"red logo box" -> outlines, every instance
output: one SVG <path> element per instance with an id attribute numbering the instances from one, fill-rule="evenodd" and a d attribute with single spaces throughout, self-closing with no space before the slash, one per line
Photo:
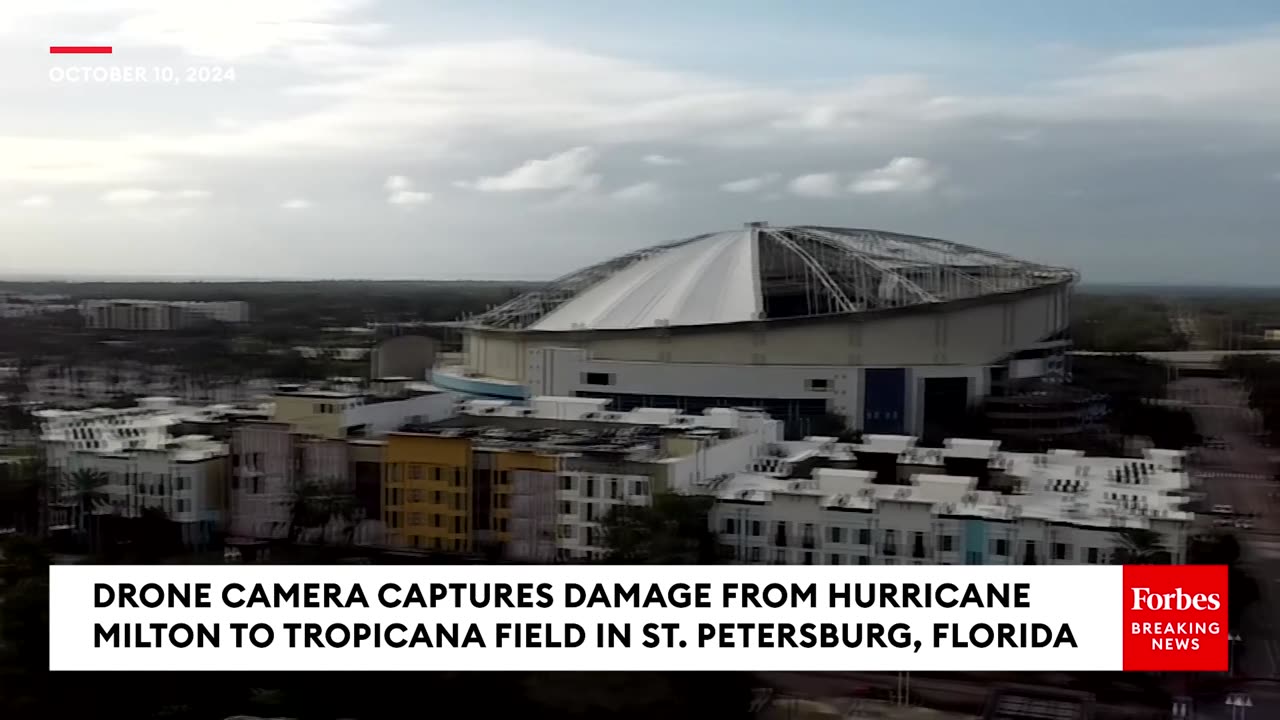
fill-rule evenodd
<path id="1" fill-rule="evenodd" d="M 1124 624 L 1123 667 L 1124 671 L 1228 671 L 1229 665 L 1228 567 L 1224 566 L 1195 565 L 1191 566 L 1124 566 L 1123 571 L 1123 612 Z"/>

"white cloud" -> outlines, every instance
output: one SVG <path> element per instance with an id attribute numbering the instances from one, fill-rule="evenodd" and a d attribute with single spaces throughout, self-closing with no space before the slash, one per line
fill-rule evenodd
<path id="1" fill-rule="evenodd" d="M 826 198 L 833 197 L 839 194 L 839 176 L 835 173 L 828 172 L 803 175 L 792 179 L 788 185 L 790 192 L 798 196 L 818 198 Z"/>
<path id="2" fill-rule="evenodd" d="M 406 206 L 423 204 L 432 200 L 432 195 L 426 192 L 409 190 L 397 190 L 389 195 L 388 202 L 393 205 Z"/>
<path id="3" fill-rule="evenodd" d="M 162 192 L 149 188 L 121 188 L 106 192 L 100 197 L 103 203 L 120 206 L 129 205 L 139 205 L 148 203 L 161 196 Z"/>
<path id="4" fill-rule="evenodd" d="M 929 191 L 936 187 L 942 179 L 943 170 L 925 159 L 916 157 L 896 157 L 884 166 L 861 174 L 849 187 L 850 192 L 862 194 L 897 193 L 920 193 Z"/>
<path id="5" fill-rule="evenodd" d="M 287 210 L 304 210 L 310 208 L 311 204 L 308 200 L 300 198 L 295 198 L 283 202 L 280 207 Z"/>
<path id="6" fill-rule="evenodd" d="M 32 195 L 24 198 L 17 202 L 19 206 L 29 208 L 35 208 L 46 207 L 52 204 L 52 198 L 47 195 Z"/>
<path id="7" fill-rule="evenodd" d="M 657 154 L 652 154 L 644 156 L 643 161 L 647 164 L 657 166 L 675 166 L 684 165 L 685 161 L 681 158 L 674 157 Z"/>
<path id="8" fill-rule="evenodd" d="M 387 178 L 384 184 L 384 188 L 390 192 L 397 192 L 412 189 L 413 183 L 407 176 L 399 175 L 392 175 Z"/>
<path id="9" fill-rule="evenodd" d="M 592 147 L 580 146 L 542 159 L 530 160 L 503 175 L 482 177 L 473 182 L 463 182 L 462 186 L 485 192 L 509 192 L 537 190 L 591 189 L 599 184 L 600 175 L 590 172 L 598 158 L 598 154 Z"/>
<path id="10" fill-rule="evenodd" d="M 389 204 L 400 206 L 410 206 L 423 204 L 432 200 L 433 196 L 431 193 L 414 189 L 415 183 L 411 178 L 403 175 L 391 175 L 384 181 L 384 188 L 388 193 L 387 200 Z"/>
<path id="11" fill-rule="evenodd" d="M 612 198 L 627 202 L 652 202 L 660 199 L 662 195 L 661 187 L 657 182 L 646 181 L 624 187 L 612 193 Z"/>
<path id="12" fill-rule="evenodd" d="M 178 199 L 189 200 L 200 200 L 209 198 L 211 195 L 210 191 L 199 189 L 183 189 L 172 193 L 172 196 Z"/>
<path id="13" fill-rule="evenodd" d="M 724 183 L 720 187 L 721 190 L 732 193 L 747 193 L 756 192 L 772 184 L 778 180 L 779 176 L 775 173 L 767 173 L 762 175 L 740 179 Z"/>

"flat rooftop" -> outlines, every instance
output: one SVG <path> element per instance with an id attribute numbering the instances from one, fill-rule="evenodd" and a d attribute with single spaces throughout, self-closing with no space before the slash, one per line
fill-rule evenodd
<path id="1" fill-rule="evenodd" d="M 1194 516 L 1184 510 L 1191 481 L 1183 469 L 1181 451 L 1148 450 L 1144 458 L 1087 457 L 1075 452 L 1021 453 L 1001 452 L 994 441 L 954 439 L 944 449 L 914 448 L 914 438 L 903 436 L 869 436 L 863 444 L 842 444 L 825 437 L 775 444 L 773 457 L 758 460 L 749 472 L 737 473 L 715 487 L 714 492 L 724 502 L 769 503 L 777 496 L 808 497 L 828 511 L 871 512 L 884 502 L 928 504 L 935 515 L 1008 520 L 1022 518 L 1097 527 L 1149 527 L 1151 520 L 1191 521 Z M 894 456 L 901 484 L 878 483 L 875 469 L 858 465 L 869 453 Z M 947 474 L 947 459 L 969 460 L 969 467 L 984 467 L 997 489 L 980 489 L 977 476 Z"/>

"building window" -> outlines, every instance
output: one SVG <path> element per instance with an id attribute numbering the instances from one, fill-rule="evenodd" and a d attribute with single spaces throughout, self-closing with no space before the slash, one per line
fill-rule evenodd
<path id="1" fill-rule="evenodd" d="M 829 528 L 830 538 L 830 542 L 834 544 L 838 544 L 842 542 L 842 528 L 838 526 L 833 526 Z M 831 563 L 835 565 L 839 563 Z"/>
<path id="2" fill-rule="evenodd" d="M 865 555 L 858 555 L 858 565 L 870 565 L 870 558 Z"/>
<path id="3" fill-rule="evenodd" d="M 871 545 L 871 534 L 870 529 L 866 528 L 859 529 L 858 544 L 863 545 Z"/>
<path id="4" fill-rule="evenodd" d="M 595 477 L 587 477 L 586 480 L 585 491 L 585 495 L 590 498 L 595 496 Z"/>
<path id="5" fill-rule="evenodd" d="M 725 518 L 723 523 L 724 527 L 724 534 L 735 534 L 735 522 L 734 518 Z"/>
<path id="6" fill-rule="evenodd" d="M 949 552 L 953 551 L 953 537 L 949 535 L 941 535 L 939 538 L 939 547 L 942 552 Z"/>
<path id="7" fill-rule="evenodd" d="M 842 564 L 842 560 L 841 555 L 836 553 L 829 554 L 829 565 L 838 565 Z"/>
<path id="8" fill-rule="evenodd" d="M 417 463 L 409 465 L 409 480 L 423 480 L 423 466 Z"/>
<path id="9" fill-rule="evenodd" d="M 575 488 L 575 480 L 573 476 L 564 475 L 560 477 L 560 489 L 564 491 L 573 491 Z"/>
<path id="10" fill-rule="evenodd" d="M 1063 543 L 1053 543 L 1053 555 L 1055 560 L 1066 560 L 1068 552 L 1067 544 Z"/>
<path id="11" fill-rule="evenodd" d="M 751 523 L 751 535 L 757 537 L 761 535 L 762 529 L 762 522 L 754 519 Z"/>
<path id="12" fill-rule="evenodd" d="M 1098 548 L 1087 548 L 1087 558 L 1086 562 L 1089 564 L 1099 564 L 1099 557 L 1100 553 Z"/>
<path id="13" fill-rule="evenodd" d="M 814 553 L 810 551 L 805 551 L 803 554 L 803 565 L 813 565 Z"/>
<path id="14" fill-rule="evenodd" d="M 588 372 L 584 374 L 584 384 L 602 386 L 608 386 L 613 384 L 613 377 L 611 373 Z"/>
<path id="15" fill-rule="evenodd" d="M 786 551 L 778 548 L 775 552 L 775 562 L 779 564 L 785 564 L 786 560 Z"/>
<path id="16" fill-rule="evenodd" d="M 761 556 L 761 548 L 757 546 L 750 547 L 750 561 L 756 563 L 760 562 Z"/>
<path id="17" fill-rule="evenodd" d="M 562 501 L 560 504 L 560 513 L 566 515 L 572 515 L 574 512 L 574 503 L 566 501 Z"/>
<path id="18" fill-rule="evenodd" d="M 807 380 L 806 381 L 806 389 L 815 392 L 829 391 L 830 383 L 829 379 L 823 378 L 812 378 Z"/>
<path id="19" fill-rule="evenodd" d="M 508 471 L 499 471 L 497 474 L 496 484 L 499 485 L 504 486 L 509 484 L 509 478 Z"/>
<path id="20" fill-rule="evenodd" d="M 453 519 L 453 532 L 459 534 L 464 533 L 463 524 L 463 518 L 459 516 L 455 516 Z"/>
<path id="21" fill-rule="evenodd" d="M 994 543 L 993 554 L 997 556 L 1008 556 L 1008 541 L 1004 539 L 995 539 Z"/>
<path id="22" fill-rule="evenodd" d="M 633 495 L 640 496 L 648 496 L 648 480 L 635 480 L 633 483 Z"/>

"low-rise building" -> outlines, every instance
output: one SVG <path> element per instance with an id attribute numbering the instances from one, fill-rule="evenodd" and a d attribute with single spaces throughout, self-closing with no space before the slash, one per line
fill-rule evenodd
<path id="1" fill-rule="evenodd" d="M 94 329 L 103 329 L 133 331 L 164 331 L 180 329 L 208 321 L 213 321 L 232 324 L 248 322 L 250 318 L 249 304 L 242 301 L 164 301 L 121 299 L 83 300 L 78 307 L 87 327 Z"/>
<path id="2" fill-rule="evenodd" d="M 56 515 L 65 518 L 64 523 L 84 527 L 86 519 L 75 517 L 81 505 L 76 476 L 85 471 L 100 474 L 105 482 L 94 490 L 102 496 L 93 513 L 136 519 L 147 508 L 158 510 L 179 527 L 181 540 L 188 546 L 201 547 L 209 545 L 224 524 L 227 501 L 228 452 L 226 444 L 205 436 L 182 436 L 149 443 L 112 443 L 108 447 L 88 449 L 83 441 L 74 439 L 45 441 L 44 445 L 46 461 L 55 480 L 51 500 Z"/>
<path id="3" fill-rule="evenodd" d="M 412 427 L 388 437 L 384 474 L 383 517 L 390 543 L 406 546 L 451 551 L 474 551 L 490 545 L 502 546 L 509 557 L 539 561 L 599 559 L 605 551 L 601 522 L 616 505 L 648 505 L 655 494 L 666 492 L 700 492 L 748 465 L 782 435 L 781 423 L 755 411 L 716 408 L 699 415 L 684 415 L 675 410 L 645 408 L 613 413 L 604 399 L 537 397 L 527 405 L 494 400 L 475 400 L 462 403 L 454 420 L 433 425 Z"/>
<path id="4" fill-rule="evenodd" d="M 944 449 L 917 448 L 912 437 L 871 435 L 859 444 L 842 444 L 826 437 L 776 445 L 771 457 L 760 460 L 751 472 L 740 473 L 716 486 L 711 522 L 728 556 L 745 563 L 842 564 L 1109 564 L 1127 528 L 1154 531 L 1174 562 L 1183 562 L 1194 516 L 1184 511 L 1189 485 L 1181 451 L 1148 450 L 1142 459 L 1086 457 L 1077 452 L 1005 453 L 992 441 L 950 439 Z"/>
<path id="5" fill-rule="evenodd" d="M 270 421 L 239 423 L 231 432 L 233 471 L 230 504 L 230 534 L 239 539 L 272 540 L 287 539 L 294 530 L 295 504 L 301 494 L 333 500 L 331 511 L 340 515 L 322 527 L 306 529 L 310 540 L 330 542 L 343 538 L 362 544 L 381 544 L 385 541 L 381 498 L 385 435 L 407 424 L 437 422 L 453 415 L 456 397 L 423 384 L 390 379 L 372 382 L 366 389 L 279 385 L 272 398 Z"/>
<path id="6" fill-rule="evenodd" d="M 374 383 L 370 392 L 349 389 L 337 390 L 296 385 L 279 386 L 273 396 L 274 412 L 271 421 L 291 425 L 297 432 L 332 439 L 342 439 L 356 437 L 377 437 L 397 429 L 406 423 L 430 423 L 448 418 L 453 414 L 457 399 L 452 393 L 441 391 L 423 383 L 385 383 Z"/>

